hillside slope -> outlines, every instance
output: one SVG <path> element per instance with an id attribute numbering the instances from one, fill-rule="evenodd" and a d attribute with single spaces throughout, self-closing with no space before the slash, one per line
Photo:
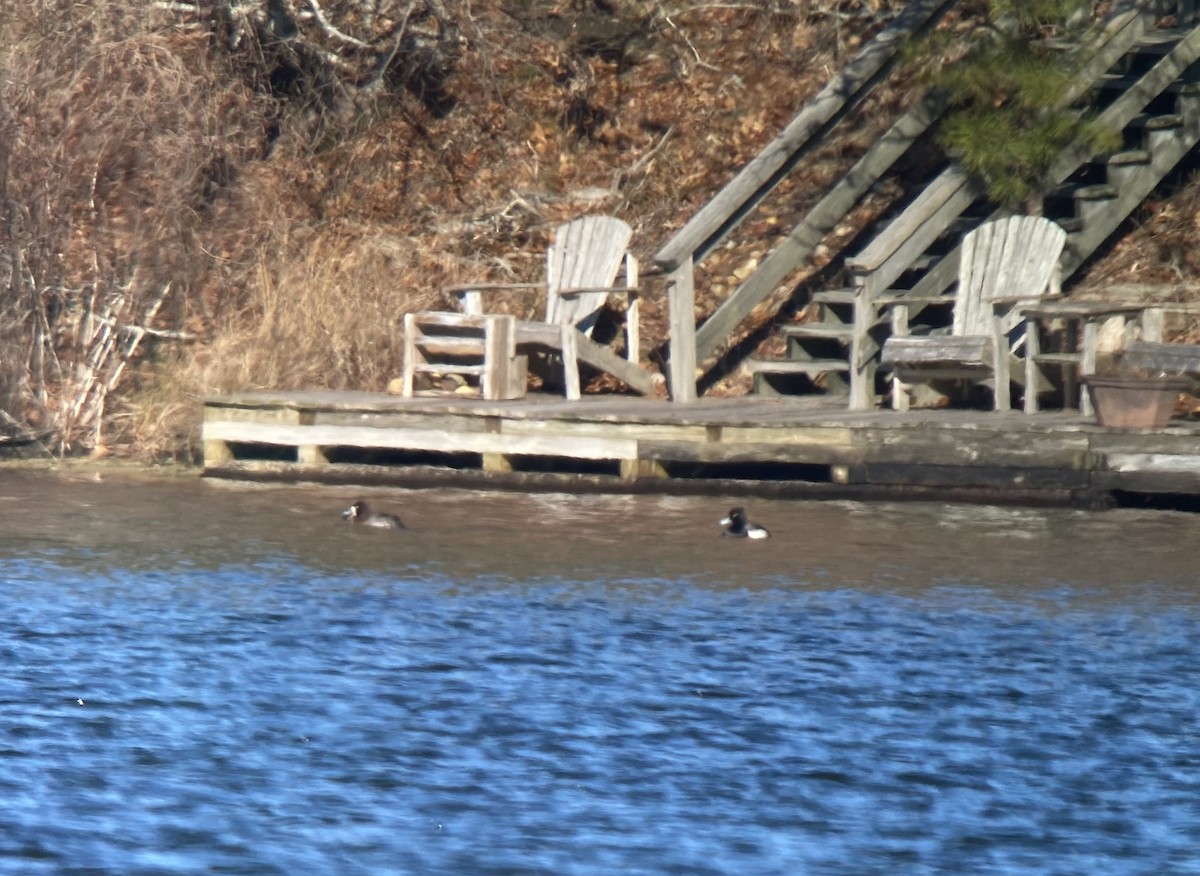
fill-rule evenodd
<path id="1" fill-rule="evenodd" d="M 17 264 L 4 305 L 11 316 L 0 345 L 9 378 L 0 384 L 0 404 L 14 435 L 35 434 L 68 450 L 108 448 L 149 456 L 196 457 L 200 403 L 207 394 L 257 388 L 383 389 L 399 372 L 401 314 L 410 309 L 451 306 L 439 291 L 445 285 L 480 279 L 539 280 L 545 246 L 555 225 L 584 212 L 611 212 L 629 221 L 643 263 L 766 144 L 870 36 L 904 6 L 900 0 L 709 4 L 491 2 L 428 7 L 454 20 L 453 65 L 404 68 L 406 77 L 340 91 L 296 61 L 296 41 L 221 42 L 201 7 L 178 3 L 147 16 L 141 4 L 114 2 L 92 9 L 60 0 L 0 14 L 12 42 L 0 61 L 9 72 L 0 82 L 0 196 L 11 219 L 0 241 L 4 264 Z M 697 317 L 711 312 L 912 95 L 902 74 L 858 109 L 850 134 L 819 149 L 725 245 L 706 260 L 697 276 Z M 1200 273 L 1200 260 L 1188 242 L 1197 220 L 1197 197 L 1191 185 L 1156 203 L 1081 283 L 1100 289 L 1116 281 L 1168 283 L 1186 296 Z M 798 281 L 831 265 L 833 250 L 823 249 L 746 322 L 744 334 L 769 324 Z M 643 324 L 651 347 L 666 340 L 661 281 L 650 277 Z M 861 212 L 881 211 L 922 168 L 907 165 L 873 192 Z M 326 3 L 326 14 L 347 14 L 324 31 L 352 39 L 362 4 Z M 301 6 L 262 3 L 259 26 L 280 32 L 269 11 Z M 511 311 L 531 316 L 540 304 L 534 294 L 511 303 Z M 712 391 L 745 391 L 735 372 Z M 315 28 L 322 22 L 296 16 L 296 28 Z M 834 234 L 847 240 L 861 215 Z"/>

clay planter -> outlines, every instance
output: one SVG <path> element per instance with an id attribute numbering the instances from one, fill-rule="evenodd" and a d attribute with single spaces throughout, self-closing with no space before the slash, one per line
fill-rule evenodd
<path id="1" fill-rule="evenodd" d="M 1154 429 L 1166 426 L 1174 411 L 1178 395 L 1191 389 L 1192 382 L 1189 378 L 1167 377 L 1114 376 L 1089 375 L 1084 378 L 1099 424 L 1110 428 L 1121 429 Z"/>

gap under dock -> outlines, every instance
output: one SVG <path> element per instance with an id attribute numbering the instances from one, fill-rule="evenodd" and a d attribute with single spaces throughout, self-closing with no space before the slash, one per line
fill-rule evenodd
<path id="1" fill-rule="evenodd" d="M 203 427 L 205 475 L 231 479 L 420 487 L 445 486 L 535 491 L 759 495 L 781 497 L 914 499 L 1101 507 L 1123 504 L 1200 510 L 1200 420 L 1175 418 L 1165 429 L 1135 432 L 1107 429 L 1073 411 L 1037 413 L 941 410 L 853 412 L 823 397 L 704 398 L 690 405 L 622 396 L 592 396 L 571 403 L 560 396 L 532 395 L 520 400 L 491 402 L 453 395 L 407 399 L 383 393 L 319 391 L 244 392 L 207 399 Z"/>

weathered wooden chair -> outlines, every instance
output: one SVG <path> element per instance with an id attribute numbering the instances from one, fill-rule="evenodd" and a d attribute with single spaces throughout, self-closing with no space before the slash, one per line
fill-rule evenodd
<path id="1" fill-rule="evenodd" d="M 964 236 L 956 295 L 916 300 L 900 296 L 880 302 L 891 310 L 892 335 L 883 345 L 879 367 L 893 371 L 893 409 L 909 409 L 909 384 L 948 380 L 992 383 L 995 410 L 1011 409 L 1010 384 L 1014 352 L 1023 342 L 1026 325 L 1020 309 L 1024 305 L 1061 294 L 1059 261 L 1067 234 L 1058 224 L 1040 217 L 1014 216 L 985 223 Z M 953 318 L 950 334 L 910 335 L 910 307 L 953 303 Z M 1024 374 L 1022 379 L 1028 381 L 1033 375 Z"/>
<path id="2" fill-rule="evenodd" d="M 445 290 L 459 299 L 462 313 L 426 312 L 406 315 L 403 395 L 412 396 L 415 373 L 441 371 L 494 376 L 484 381 L 483 392 L 486 398 L 513 398 L 518 391 L 522 394 L 528 354 L 533 352 L 561 366 L 566 397 L 580 399 L 579 365 L 581 361 L 614 375 L 642 394 L 653 391 L 652 374 L 638 366 L 639 334 L 638 263 L 627 248 L 633 232 L 623 220 L 607 216 L 586 216 L 559 226 L 548 252 L 546 282 L 509 284 L 477 283 L 453 287 Z M 496 342 L 486 343 L 483 319 L 488 315 L 484 295 L 529 289 L 546 289 L 545 316 L 540 320 L 515 320 L 509 341 L 500 327 Z M 625 297 L 626 359 L 622 359 L 611 349 L 592 340 L 592 331 L 611 294 Z M 430 361 L 429 351 L 454 347 L 456 358 L 467 363 L 456 367 Z M 615 284 L 623 265 L 624 285 Z M 473 346 L 462 343 L 464 335 L 472 336 Z"/>

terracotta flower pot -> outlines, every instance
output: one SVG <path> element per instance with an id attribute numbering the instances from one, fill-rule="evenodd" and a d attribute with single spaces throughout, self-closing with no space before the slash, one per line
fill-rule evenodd
<path id="1" fill-rule="evenodd" d="M 1166 426 L 1174 411 L 1179 394 L 1190 390 L 1192 382 L 1189 378 L 1087 375 L 1084 379 L 1099 424 L 1110 428 L 1123 429 L 1152 429 Z"/>

